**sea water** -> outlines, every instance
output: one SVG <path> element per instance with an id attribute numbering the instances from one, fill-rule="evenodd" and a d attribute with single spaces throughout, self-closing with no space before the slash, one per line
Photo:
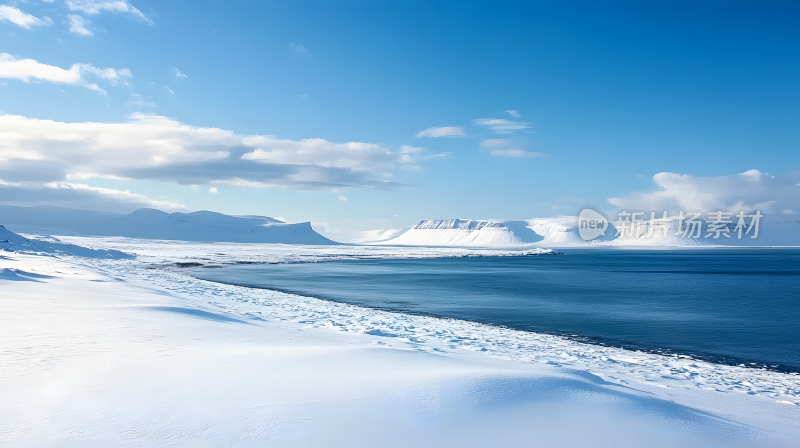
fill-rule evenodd
<path id="1" fill-rule="evenodd" d="M 381 309 L 459 319 L 529 331 L 557 334 L 588 342 L 663 353 L 689 355 L 727 364 L 743 364 L 785 371 L 800 371 L 800 249 L 604 250 L 586 250 L 565 250 L 563 255 L 551 256 L 344 260 L 319 263 L 264 264 L 192 269 L 194 276 L 211 281 L 274 290 Z"/>

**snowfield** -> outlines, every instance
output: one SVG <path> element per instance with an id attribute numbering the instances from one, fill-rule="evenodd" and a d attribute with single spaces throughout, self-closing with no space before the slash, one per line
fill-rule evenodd
<path id="1" fill-rule="evenodd" d="M 340 258 L 549 255 L 546 250 L 510 251 L 444 248 L 363 247 L 212 243 L 69 237 L 66 242 L 108 251 L 119 250 L 137 256 L 91 258 L 8 247 L 0 255 L 0 392 L 0 446 L 432 446 L 728 446 L 736 438 L 740 446 L 785 446 L 780 439 L 800 438 L 800 376 L 724 365 L 579 343 L 562 337 L 523 332 L 466 322 L 388 312 L 277 292 L 208 282 L 188 276 L 180 266 L 256 262 L 319 262 Z"/>

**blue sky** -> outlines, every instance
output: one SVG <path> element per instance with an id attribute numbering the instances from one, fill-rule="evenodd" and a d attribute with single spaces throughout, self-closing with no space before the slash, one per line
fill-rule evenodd
<path id="1" fill-rule="evenodd" d="M 798 190 L 800 75 L 798 9 L 796 2 L 606 2 L 540 1 L 518 2 L 137 2 L 9 0 L 0 7 L 0 91 L 0 132 L 9 137 L 0 147 L 0 202 L 25 205 L 46 204 L 124 211 L 142 206 L 280 217 L 292 222 L 309 221 L 332 237 L 359 230 L 408 226 L 423 218 L 528 218 L 572 214 L 585 204 L 613 211 L 619 207 L 759 206 L 775 213 L 800 211 Z"/>

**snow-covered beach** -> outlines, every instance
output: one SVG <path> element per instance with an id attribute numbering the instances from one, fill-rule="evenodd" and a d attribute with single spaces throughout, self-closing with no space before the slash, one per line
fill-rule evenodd
<path id="1" fill-rule="evenodd" d="M 341 258 L 518 255 L 537 253 L 455 248 L 419 248 L 211 243 L 69 237 L 63 242 L 132 254 L 137 257 L 80 257 L 58 253 L 5 252 L 0 262 L 3 308 L 0 344 L 0 388 L 5 398 L 0 406 L 0 443 L 9 446 L 318 446 L 319 442 L 338 446 L 528 446 L 535 442 L 548 446 L 635 446 L 676 443 L 706 446 L 731 438 L 761 446 L 800 437 L 800 376 L 586 344 L 555 336 L 524 332 L 461 321 L 389 312 L 271 291 L 208 282 L 188 276 L 178 263 L 315 262 Z"/>

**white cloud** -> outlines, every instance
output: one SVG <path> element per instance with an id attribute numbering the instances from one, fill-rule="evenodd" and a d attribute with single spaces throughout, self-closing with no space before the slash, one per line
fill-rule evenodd
<path id="1" fill-rule="evenodd" d="M 134 122 L 117 124 L 88 122 L 84 123 L 68 123 L 34 119 L 10 115 L 0 116 L 0 162 L 12 159 L 43 160 L 62 163 L 77 172 L 93 172 L 116 175 L 120 168 L 140 166 L 154 166 L 185 162 L 200 162 L 224 158 L 229 154 L 213 146 L 230 144 L 239 140 L 231 132 L 210 128 L 196 128 L 184 125 L 164 117 L 140 114 L 133 114 Z"/>
<path id="2" fill-rule="evenodd" d="M 340 196 L 338 197 L 339 201 L 347 201 L 347 197 L 345 196 Z"/>
<path id="3" fill-rule="evenodd" d="M 754 169 L 752 169 L 738 174 L 738 175 L 745 179 L 749 180 L 753 182 L 757 182 L 763 178 L 767 174 L 763 173 L 759 172 L 761 171 Z"/>
<path id="4" fill-rule="evenodd" d="M 100 69 L 90 64 L 77 63 L 66 69 L 41 63 L 32 59 L 17 59 L 6 53 L 0 53 L 0 78 L 18 79 L 28 83 L 32 79 L 64 84 L 81 85 L 87 88 L 105 93 L 97 84 L 88 82 L 84 77 L 86 74 L 111 81 L 113 85 L 122 79 L 133 76 L 128 68 L 118 70 L 111 68 Z"/>
<path id="5" fill-rule="evenodd" d="M 218 193 L 218 189 L 214 187 L 209 188 L 209 193 Z"/>
<path id="6" fill-rule="evenodd" d="M 385 179 L 402 166 L 401 154 L 380 145 L 360 142 L 336 143 L 321 139 L 285 140 L 268 135 L 239 135 L 227 130 L 190 126 L 166 117 L 135 112 L 128 123 L 69 123 L 0 114 L 0 178 L 10 181 L 37 179 L 44 181 L 60 181 L 71 175 L 90 172 L 96 177 L 104 176 L 171 181 L 186 185 L 231 186 L 261 188 L 328 189 L 345 187 L 352 188 L 393 189 L 403 185 L 376 179 Z"/>
<path id="7" fill-rule="evenodd" d="M 483 140 L 480 144 L 481 147 L 492 147 L 505 146 L 509 146 L 513 143 L 511 141 L 504 139 L 485 139 L 487 140 Z"/>
<path id="8" fill-rule="evenodd" d="M 153 21 L 148 18 L 140 11 L 125 0 L 98 1 L 96 0 L 67 0 L 66 4 L 70 11 L 80 11 L 88 15 L 96 15 L 102 12 L 125 13 L 142 20 L 153 26 Z"/>
<path id="9" fill-rule="evenodd" d="M 426 151 L 426 148 L 419 148 L 406 145 L 401 148 L 402 155 L 399 160 L 404 169 L 419 172 L 423 170 L 419 163 L 425 161 L 444 157 L 451 153 L 449 152 L 426 154 L 421 154 L 421 152 Z"/>
<path id="10" fill-rule="evenodd" d="M 518 130 L 526 129 L 530 128 L 529 123 L 515 121 L 499 118 L 485 118 L 473 120 L 478 125 L 487 126 L 494 131 L 498 133 L 509 133 Z"/>
<path id="11" fill-rule="evenodd" d="M 461 136 L 465 135 L 464 132 L 463 127 L 457 126 L 453 127 L 432 127 L 417 133 L 415 137 L 434 137 L 457 136 Z"/>
<path id="12" fill-rule="evenodd" d="M 4 78 L 19 79 L 27 83 L 32 78 L 43 80 L 56 83 L 77 84 L 82 81 L 81 77 L 80 64 L 75 64 L 67 70 L 61 68 L 40 63 L 31 59 L 16 60 L 12 55 L 5 53 L 0 53 L 0 78 Z"/>
<path id="13" fill-rule="evenodd" d="M 507 110 L 506 112 L 511 116 L 515 118 L 521 118 L 521 114 L 516 110 Z"/>
<path id="14" fill-rule="evenodd" d="M 103 79 L 114 80 L 118 80 L 125 77 L 132 77 L 131 71 L 127 68 L 120 69 L 118 70 L 111 68 L 100 69 L 90 64 L 77 64 L 80 68 L 81 74 L 88 73 Z"/>
<path id="15" fill-rule="evenodd" d="M 299 141 L 287 140 L 279 140 L 272 136 L 250 136 L 242 138 L 243 143 L 247 146 L 258 148 L 243 155 L 240 159 L 264 163 L 273 163 L 316 166 L 327 168 L 341 168 L 354 171 L 382 173 L 398 160 L 397 156 L 386 148 L 379 145 L 359 142 L 335 143 L 322 139 L 304 139 Z"/>
<path id="16" fill-rule="evenodd" d="M 444 152 L 442 153 L 436 153 L 427 155 L 420 157 L 417 158 L 417 160 L 430 160 L 445 157 L 449 154 L 451 154 L 451 152 Z"/>
<path id="17" fill-rule="evenodd" d="M 301 53 L 308 52 L 308 50 L 303 44 L 297 43 L 289 43 L 289 48 L 296 53 Z"/>
<path id="18" fill-rule="evenodd" d="M 86 36 L 90 36 L 94 34 L 86 27 L 91 24 L 91 22 L 79 15 L 69 14 L 68 16 L 70 25 L 69 32 L 77 34 Z"/>
<path id="19" fill-rule="evenodd" d="M 104 89 L 100 88 L 97 84 L 93 83 L 87 83 L 83 85 L 85 86 L 83 87 L 89 88 L 88 89 L 97 91 L 101 93 L 106 97 L 107 93 Z"/>
<path id="20" fill-rule="evenodd" d="M 173 95 L 175 94 L 174 91 L 172 91 L 169 87 L 165 85 L 166 86 L 164 86 L 169 93 Z"/>
<path id="21" fill-rule="evenodd" d="M 180 78 L 187 78 L 187 75 L 186 75 L 179 70 L 178 68 L 174 68 L 175 76 L 175 77 Z"/>
<path id="22" fill-rule="evenodd" d="M 407 145 L 403 145 L 401 148 L 400 152 L 403 154 L 415 153 L 424 151 L 426 149 L 422 147 L 416 147 Z"/>
<path id="23" fill-rule="evenodd" d="M 635 192 L 621 198 L 609 198 L 608 203 L 625 209 L 678 211 L 683 210 L 713 211 L 718 210 L 759 210 L 765 213 L 771 213 L 783 209 L 790 210 L 800 208 L 800 192 L 795 184 L 797 178 L 775 178 L 757 170 L 750 170 L 736 175 L 712 177 L 695 177 L 690 175 L 667 172 L 659 173 L 652 177 L 659 189 L 648 192 Z"/>
<path id="24" fill-rule="evenodd" d="M 24 12 L 19 9 L 6 5 L 0 5 L 0 21 L 5 20 L 26 29 L 32 29 L 32 27 L 42 26 L 46 26 L 53 23 L 51 19 L 47 17 L 40 19 L 30 14 Z"/>
<path id="25" fill-rule="evenodd" d="M 546 155 L 546 153 L 526 151 L 512 148 L 513 149 L 498 150 L 494 150 L 490 151 L 490 154 L 496 156 L 517 158 L 538 157 Z"/>

